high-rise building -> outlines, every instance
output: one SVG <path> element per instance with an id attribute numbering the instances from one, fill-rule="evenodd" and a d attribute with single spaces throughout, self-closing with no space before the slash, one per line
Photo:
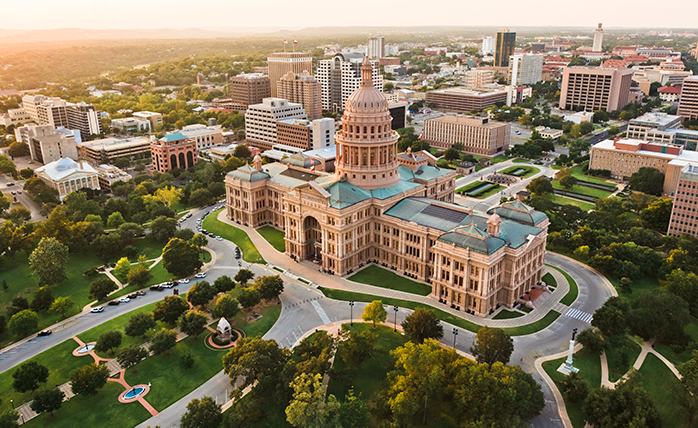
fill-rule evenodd
<path id="1" fill-rule="evenodd" d="M 386 55 L 385 50 L 385 40 L 383 36 L 376 36 L 378 37 L 373 37 L 369 39 L 367 55 L 370 59 L 380 59 Z"/>
<path id="2" fill-rule="evenodd" d="M 507 28 L 502 32 L 497 33 L 495 50 L 494 61 L 494 67 L 508 67 L 510 58 L 514 53 L 516 36 L 516 32 L 510 32 Z"/>
<path id="3" fill-rule="evenodd" d="M 81 143 L 80 139 L 81 133 L 76 130 L 69 130 L 63 127 L 55 128 L 51 125 L 41 125 L 29 124 L 15 129 L 15 139 L 26 144 L 29 148 L 30 152 L 30 156 L 32 160 L 45 164 L 67 157 L 77 161 L 78 155 L 76 143 Z"/>
<path id="4" fill-rule="evenodd" d="M 480 88 L 486 85 L 493 84 L 495 81 L 495 75 L 494 71 L 490 70 L 467 70 L 458 81 L 461 85 L 462 84 L 465 89 L 475 89 Z"/>
<path id="5" fill-rule="evenodd" d="M 152 138 L 150 142 L 150 148 L 153 167 L 157 172 L 164 173 L 169 171 L 174 168 L 186 169 L 191 167 L 197 163 L 198 157 L 198 153 L 195 140 L 187 137 L 179 132 L 166 135 L 160 139 Z"/>
<path id="6" fill-rule="evenodd" d="M 692 76 L 684 78 L 683 82 L 682 91 L 680 97 L 679 105 L 677 114 L 681 116 L 683 120 L 698 119 L 698 76 Z"/>
<path id="7" fill-rule="evenodd" d="M 273 145 L 277 144 L 277 122 L 284 119 L 307 119 L 307 116 L 301 104 L 295 103 L 291 103 L 284 99 L 276 98 L 265 98 L 261 104 L 250 105 L 245 115 L 245 137 L 248 143 L 263 150 L 271 149 Z"/>
<path id="8" fill-rule="evenodd" d="M 486 36 L 488 37 L 484 37 L 482 42 L 481 53 L 484 55 L 490 55 L 494 53 L 495 49 L 495 38 L 490 36 Z"/>
<path id="9" fill-rule="evenodd" d="M 336 53 L 333 59 L 318 61 L 318 65 L 317 80 L 320 82 L 322 90 L 322 106 L 323 110 L 335 111 L 340 111 L 344 110 L 346 101 L 351 94 L 360 86 L 361 78 L 361 67 L 364 60 L 364 55 L 358 52 L 350 53 Z M 382 92 L 383 88 L 383 77 L 380 73 L 380 68 L 379 61 L 373 60 L 369 62 L 372 68 L 372 82 L 376 89 Z"/>
<path id="10" fill-rule="evenodd" d="M 593 52 L 601 52 L 602 50 L 603 38 L 603 34 L 602 23 L 599 23 L 595 31 L 593 41 L 593 46 L 592 48 Z"/>
<path id="11" fill-rule="evenodd" d="M 680 236 L 686 232 L 698 238 L 698 218 L 696 215 L 696 208 L 698 208 L 698 190 L 696 190 L 698 183 L 698 164 L 692 163 L 683 167 L 678 175 L 678 180 L 669 224 L 667 234 L 676 236 Z"/>
<path id="12" fill-rule="evenodd" d="M 566 67 L 563 73 L 560 101 L 560 108 L 568 110 L 581 110 L 592 112 L 603 110 L 609 112 L 621 109 L 630 102 L 629 97 L 633 73 L 632 69 L 605 69 L 593 67 Z"/>
<path id="13" fill-rule="evenodd" d="M 460 112 L 468 112 L 474 110 L 481 110 L 491 107 L 500 102 L 505 103 L 507 100 L 507 90 L 471 89 L 458 88 L 440 89 L 426 92 L 426 104 L 435 103 L 437 109 L 450 110 Z"/>
<path id="14" fill-rule="evenodd" d="M 71 129 L 79 130 L 82 136 L 82 140 L 90 140 L 92 135 L 98 135 L 103 133 L 100 114 L 94 107 L 94 106 L 80 101 L 79 103 L 70 105 L 67 110 L 68 116 L 68 127 Z"/>
<path id="15" fill-rule="evenodd" d="M 463 143 L 465 152 L 481 155 L 492 156 L 509 148 L 510 134 L 510 123 L 491 121 L 485 117 L 476 117 L 460 115 L 448 115 L 424 121 L 424 139 L 434 146 L 444 149 L 452 148 L 455 143 Z"/>
<path id="16" fill-rule="evenodd" d="M 335 144 L 334 140 L 335 126 L 334 119 L 330 118 L 322 118 L 311 121 L 304 119 L 285 119 L 277 122 L 277 144 L 281 144 L 305 150 L 313 150 L 331 146 Z"/>
<path id="17" fill-rule="evenodd" d="M 511 86 L 528 85 L 536 83 L 542 80 L 542 76 L 544 59 L 544 55 L 540 54 L 519 54 L 510 56 L 509 67 L 509 77 Z"/>
<path id="18" fill-rule="evenodd" d="M 309 120 L 314 120 L 322 117 L 322 89 L 320 84 L 315 77 L 306 72 L 299 74 L 289 72 L 278 81 L 277 91 L 280 98 L 285 99 L 292 103 L 297 103 L 302 105 L 306 113 Z"/>
<path id="19" fill-rule="evenodd" d="M 301 52 L 279 52 L 268 55 L 268 74 L 270 82 L 270 92 L 272 98 L 278 97 L 277 86 L 278 80 L 289 72 L 299 74 L 306 71 L 311 75 L 313 71 L 312 64 L 312 58 L 309 53 Z"/>
<path id="20" fill-rule="evenodd" d="M 253 104 L 260 104 L 264 98 L 269 98 L 271 93 L 270 78 L 260 73 L 253 73 L 247 74 L 243 73 L 230 78 L 230 95 L 232 102 L 241 106 L 247 106 Z"/>
<path id="21" fill-rule="evenodd" d="M 82 140 L 89 140 L 92 135 L 100 134 L 103 132 L 101 122 L 100 114 L 92 105 L 81 102 L 74 104 L 57 97 L 48 97 L 41 95 L 25 95 L 22 99 L 23 108 L 29 115 L 34 122 L 41 125 L 50 125 L 55 128 L 62 127 L 80 131 Z"/>

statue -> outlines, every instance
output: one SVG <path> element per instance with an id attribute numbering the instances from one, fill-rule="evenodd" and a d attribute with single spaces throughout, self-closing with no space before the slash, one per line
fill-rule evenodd
<path id="1" fill-rule="evenodd" d="M 575 339 L 577 332 L 577 328 L 573 328 L 572 337 L 569 345 L 568 356 L 565 362 L 558 368 L 558 372 L 568 375 L 573 372 L 577 372 L 580 370 L 573 366 L 573 355 L 574 351 Z"/>

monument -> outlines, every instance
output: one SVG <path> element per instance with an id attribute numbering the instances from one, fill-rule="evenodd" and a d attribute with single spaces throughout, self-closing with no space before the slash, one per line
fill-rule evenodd
<path id="1" fill-rule="evenodd" d="M 565 362 L 558 368 L 558 372 L 568 375 L 572 372 L 577 372 L 580 370 L 573 366 L 573 357 L 575 342 L 575 337 L 577 332 L 577 328 L 573 329 L 572 338 L 569 345 L 568 356 Z"/>

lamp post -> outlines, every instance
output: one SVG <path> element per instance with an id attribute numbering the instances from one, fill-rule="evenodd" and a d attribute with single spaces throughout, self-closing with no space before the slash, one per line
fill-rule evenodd
<path id="1" fill-rule="evenodd" d="M 456 340 L 458 333 L 458 329 L 454 327 L 453 330 L 454 342 L 453 347 L 455 350 L 456 346 Z"/>
<path id="2" fill-rule="evenodd" d="M 393 308 L 395 314 L 394 315 L 394 332 L 396 332 L 396 321 L 397 313 L 399 308 L 396 304 Z"/>
<path id="3" fill-rule="evenodd" d="M 15 408 L 14 407 L 13 400 L 14 399 L 11 399 L 11 404 L 14 411 Z"/>
<path id="4" fill-rule="evenodd" d="M 350 325 L 353 326 L 353 307 L 355 303 L 352 299 L 350 302 L 349 300 L 350 312 Z"/>

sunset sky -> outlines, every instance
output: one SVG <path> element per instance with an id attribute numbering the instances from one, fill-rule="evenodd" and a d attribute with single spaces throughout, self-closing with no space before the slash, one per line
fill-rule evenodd
<path id="1" fill-rule="evenodd" d="M 489 26 L 574 26 L 594 27 L 600 21 L 607 27 L 698 28 L 698 2 L 694 0 L 676 0 L 671 3 L 670 13 L 651 13 L 652 8 L 662 9 L 661 5 L 654 2 L 622 0 L 592 0 L 571 2 L 546 0 L 513 0 L 481 1 L 443 0 L 436 2 L 410 0 L 402 1 L 376 1 L 358 0 L 347 2 L 332 2 L 325 0 L 290 1 L 286 0 L 209 0 L 205 1 L 161 0 L 121 0 L 116 2 L 100 0 L 34 0 L 30 1 L 7 1 L 3 6 L 3 21 L 0 28 L 19 29 L 89 28 L 102 29 L 165 28 L 232 28 L 240 26 L 297 28 L 301 27 L 352 26 L 364 25 L 373 26 L 436 25 Z"/>

